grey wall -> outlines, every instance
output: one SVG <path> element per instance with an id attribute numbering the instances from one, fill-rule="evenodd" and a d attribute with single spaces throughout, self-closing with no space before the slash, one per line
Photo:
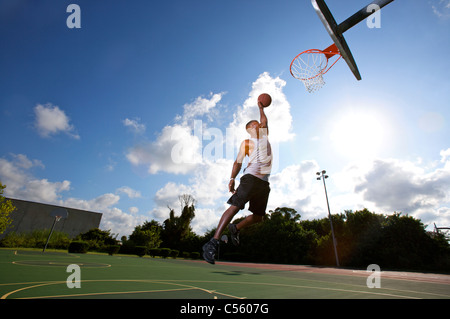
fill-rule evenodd
<path id="1" fill-rule="evenodd" d="M 68 212 L 68 219 L 62 219 L 58 222 L 55 225 L 54 231 L 61 231 L 67 233 L 71 239 L 72 238 L 93 228 L 98 228 L 102 217 L 101 213 L 93 212 L 70 208 L 52 205 L 33 202 L 15 199 L 6 198 L 6 200 L 10 200 L 17 209 L 9 215 L 13 221 L 4 233 L 0 235 L 0 239 L 2 238 L 12 231 L 19 233 L 26 232 L 30 232 L 34 230 L 51 229 L 55 218 L 51 216 L 52 211 L 58 208 L 65 208 Z"/>

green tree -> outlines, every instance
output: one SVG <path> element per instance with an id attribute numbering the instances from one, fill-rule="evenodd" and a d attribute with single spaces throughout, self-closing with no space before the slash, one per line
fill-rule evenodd
<path id="1" fill-rule="evenodd" d="M 373 249 L 373 243 L 380 239 L 382 232 L 382 226 L 386 216 L 371 212 L 366 208 L 357 212 L 345 211 L 346 223 L 340 238 L 341 239 L 339 243 L 341 263 L 344 265 L 362 266 L 372 264 L 368 258 L 374 254 Z"/>
<path id="2" fill-rule="evenodd" d="M 410 216 L 397 213 L 390 215 L 377 214 L 364 209 L 354 212 L 345 210 L 345 214 L 332 215 L 337 241 L 337 248 L 341 266 L 348 266 L 364 267 L 374 263 L 385 269 L 393 268 L 400 269 L 442 270 L 448 269 L 450 262 L 450 246 L 443 236 L 435 235 L 431 236 L 426 230 L 421 221 Z M 334 265 L 334 255 L 331 235 L 328 218 L 318 220 L 301 222 L 304 228 L 313 230 L 319 234 L 313 254 L 314 263 L 320 265 Z"/>
<path id="3" fill-rule="evenodd" d="M 3 185 L 0 181 L 0 234 L 2 234 L 9 226 L 12 222 L 12 220 L 10 216 L 9 215 L 17 208 L 15 208 L 10 200 L 6 200 L 5 197 L 2 196 L 5 188 L 6 188 L 6 185 Z"/>
<path id="4" fill-rule="evenodd" d="M 163 247 L 169 247 L 173 249 L 183 250 L 184 243 L 192 237 L 195 236 L 190 225 L 191 222 L 195 216 L 195 209 L 194 205 L 195 201 L 190 195 L 180 195 L 179 198 L 183 208 L 180 216 L 175 216 L 175 211 L 169 207 L 170 211 L 169 216 L 170 217 L 163 222 L 163 227 L 161 235 L 163 242 Z"/>
<path id="5" fill-rule="evenodd" d="M 377 214 L 366 209 L 331 215 L 337 241 L 337 248 L 341 266 L 366 267 L 370 264 L 377 264 L 383 269 L 395 268 L 400 269 L 435 270 L 448 272 L 450 268 L 450 246 L 447 237 L 443 234 L 427 232 L 422 222 L 410 216 L 397 213 L 390 215 Z M 279 207 L 265 216 L 263 222 L 241 230 L 240 235 L 241 243 L 238 247 L 221 243 L 220 250 L 220 259 L 243 261 L 281 263 L 303 263 L 321 265 L 335 265 L 335 258 L 330 224 L 328 216 L 317 220 L 300 220 L 300 214 L 294 209 L 286 207 Z M 201 240 L 205 243 L 214 233 L 215 229 L 211 229 Z M 232 220 L 233 224 L 240 222 L 243 218 Z M 227 230 L 223 233 L 229 235 Z"/>
<path id="6" fill-rule="evenodd" d="M 117 245 L 118 241 L 116 239 L 117 235 L 112 234 L 110 230 L 105 231 L 98 228 L 93 228 L 87 232 L 78 235 L 74 240 L 82 241 L 86 241 L 89 245 L 90 250 L 100 251 L 104 250 L 109 246 L 113 245 Z"/>
<path id="7" fill-rule="evenodd" d="M 147 249 L 158 248 L 161 243 L 160 235 L 161 233 L 161 227 L 157 221 L 153 220 L 149 222 L 145 221 L 143 225 L 136 226 L 134 230 L 130 236 L 128 242 L 127 240 L 127 245 L 140 246 L 145 246 Z"/>
<path id="8" fill-rule="evenodd" d="M 425 227 L 421 221 L 410 216 L 399 213 L 395 213 L 386 218 L 383 224 L 383 228 L 382 235 L 376 243 L 378 251 L 377 257 L 379 258 L 380 264 L 384 264 L 389 267 L 396 268 L 421 269 L 432 266 L 439 251 L 439 244 L 425 232 Z"/>
<path id="9" fill-rule="evenodd" d="M 309 263 L 310 259 L 310 250 L 315 244 L 316 236 L 314 232 L 303 229 L 299 221 L 301 216 L 297 213 L 295 209 L 284 207 L 278 208 L 269 212 L 264 218 L 263 222 L 241 230 L 240 234 L 241 242 L 240 246 L 236 247 L 229 245 L 223 247 L 223 257 L 243 261 L 286 263 Z M 232 222 L 237 223 L 242 219 L 237 219 Z"/>

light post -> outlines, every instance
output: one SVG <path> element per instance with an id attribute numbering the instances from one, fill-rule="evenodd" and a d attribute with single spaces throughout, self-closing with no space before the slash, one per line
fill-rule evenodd
<path id="1" fill-rule="evenodd" d="M 328 178 L 328 175 L 325 175 L 327 171 L 323 170 L 321 172 L 317 172 L 316 175 L 318 175 L 317 180 L 318 180 L 322 179 L 324 187 L 326 198 L 329 219 L 331 228 L 333 243 L 336 262 L 337 267 L 339 267 L 339 260 L 337 250 L 337 243 L 335 237 L 333 225 L 331 216 L 329 203 L 327 193 L 325 181 L 326 178 Z"/>

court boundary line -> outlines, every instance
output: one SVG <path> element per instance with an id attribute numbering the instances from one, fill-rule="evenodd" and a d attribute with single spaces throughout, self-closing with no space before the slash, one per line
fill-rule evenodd
<path id="1" fill-rule="evenodd" d="M 153 284 L 155 283 L 162 284 L 179 286 L 184 287 L 179 289 L 174 289 L 174 291 L 181 290 L 200 290 L 212 295 L 215 294 L 225 296 L 236 299 L 246 299 L 246 297 L 240 297 L 229 294 L 219 292 L 216 290 L 208 290 L 208 289 L 191 285 L 185 285 L 178 283 L 171 282 L 166 280 L 150 280 L 128 279 L 103 279 L 99 280 L 88 280 L 74 281 L 77 282 L 84 283 L 93 282 L 140 282 Z M 54 281 L 50 282 L 40 282 L 39 284 L 30 286 L 23 287 L 9 292 L 1 296 L 0 299 L 6 299 L 13 294 L 22 291 L 35 288 L 44 286 L 62 284 L 66 284 L 66 281 Z M 101 292 L 103 293 L 98 293 L 80 294 L 82 295 L 103 295 L 110 294 L 109 292 Z M 39 299 L 50 298 L 48 297 L 30 297 L 16 298 L 19 299 Z M 137 292 L 132 292 L 125 291 L 121 292 L 112 292 L 111 294 L 116 294 L 125 293 L 123 294 L 134 293 L 139 293 Z M 79 294 L 74 294 L 72 295 L 63 295 L 66 296 L 78 296 Z M 58 298 L 58 296 L 50 296 L 53 298 Z M 153 292 L 151 291 L 141 291 L 144 292 Z M 196 281 L 190 281 L 193 282 L 198 282 Z"/>
<path id="2" fill-rule="evenodd" d="M 23 266 L 42 267 L 67 267 L 72 264 L 76 264 L 82 268 L 109 268 L 113 266 L 110 264 L 103 263 L 99 263 L 79 262 L 80 263 L 72 262 L 63 262 L 47 260 L 22 260 L 20 261 L 12 261 L 11 263 L 15 265 Z M 43 264 L 39 264 L 39 262 L 45 263 Z M 35 261 L 36 264 L 31 263 Z M 49 264 L 44 264 L 47 263 Z M 97 266 L 92 266 L 95 265 Z"/>
<path id="3" fill-rule="evenodd" d="M 102 280 L 82 280 L 81 283 L 94 282 L 130 282 L 155 283 L 179 286 L 184 287 L 179 289 L 173 289 L 173 291 L 184 290 L 200 290 L 212 295 L 215 294 L 237 299 L 246 299 L 246 297 L 240 297 L 229 294 L 222 293 L 216 290 L 212 290 L 192 285 L 181 284 L 181 282 L 203 283 L 207 283 L 239 285 L 249 285 L 281 287 L 286 287 L 298 289 L 302 288 L 320 290 L 351 293 L 366 295 L 371 295 L 391 297 L 403 299 L 423 299 L 423 298 L 412 296 L 407 296 L 399 294 L 394 294 L 372 291 L 366 291 L 326 287 L 322 287 L 303 285 L 284 284 L 280 283 L 254 282 L 217 281 L 191 280 L 158 280 L 118 279 L 112 280 L 104 279 Z M 45 282 L 30 286 L 20 288 L 12 291 L 1 296 L 0 299 L 6 299 L 10 296 L 18 292 L 43 286 L 61 284 L 66 284 L 66 281 L 54 281 L 50 282 Z M 109 292 L 91 293 L 81 294 L 85 296 L 92 295 L 92 296 L 97 295 L 120 294 L 154 292 L 151 290 L 147 291 L 137 291 Z M 36 297 L 28 297 L 16 298 L 19 299 L 35 299 L 58 298 L 58 296 L 38 296 Z M 72 295 L 61 295 L 61 297 L 66 297 L 70 296 L 77 297 L 79 294 L 74 294 Z M 420 292 L 411 292 L 413 293 L 420 294 Z M 171 291 L 171 289 L 163 291 Z"/>

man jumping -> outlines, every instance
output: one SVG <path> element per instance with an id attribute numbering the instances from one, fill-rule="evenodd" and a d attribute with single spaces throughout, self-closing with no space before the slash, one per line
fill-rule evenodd
<path id="1" fill-rule="evenodd" d="M 246 124 L 246 131 L 250 134 L 250 138 L 245 140 L 241 143 L 240 148 L 232 169 L 231 176 L 228 187 L 230 192 L 233 194 L 227 202 L 230 206 L 223 214 L 220 220 L 214 236 L 203 247 L 203 257 L 208 263 L 215 264 L 214 258 L 219 244 L 219 239 L 227 224 L 231 235 L 231 239 L 234 245 L 239 245 L 239 233 L 241 229 L 262 221 L 266 210 L 270 189 L 268 180 L 271 172 L 272 162 L 272 155 L 271 146 L 268 140 L 268 121 L 262 104 L 258 102 L 260 114 L 260 122 L 253 120 Z M 248 216 L 238 224 L 229 224 L 238 211 L 244 209 L 246 202 L 250 202 L 249 210 L 254 214 Z M 235 190 L 235 179 L 241 169 L 245 156 L 249 157 L 248 165 L 244 170 L 244 174 L 241 178 L 237 190 Z"/>

